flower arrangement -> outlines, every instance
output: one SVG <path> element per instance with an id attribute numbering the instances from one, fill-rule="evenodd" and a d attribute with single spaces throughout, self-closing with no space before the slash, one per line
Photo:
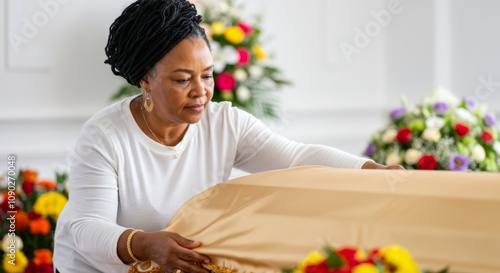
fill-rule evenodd
<path id="1" fill-rule="evenodd" d="M 0 198 L 0 212 L 2 221 L 0 227 L 0 234 L 2 241 L 3 260 L 0 266 L 0 272 L 15 273 L 23 272 L 28 273 L 50 273 L 54 272 L 52 260 L 53 245 L 55 226 L 58 217 L 67 201 L 68 192 L 65 182 L 68 176 L 63 173 L 56 173 L 56 181 L 45 179 L 37 179 L 37 171 L 25 169 L 20 171 L 16 181 L 9 181 L 8 185 L 3 189 Z"/>
<path id="2" fill-rule="evenodd" d="M 283 269 L 282 273 L 387 273 L 420 273 L 429 271 L 422 271 L 407 250 L 397 245 L 394 245 L 382 248 L 377 248 L 367 251 L 353 247 L 346 247 L 335 249 L 329 246 L 325 247 L 323 252 L 316 250 L 310 252 L 304 260 L 300 262 L 293 268 Z M 444 273 L 448 272 L 447 267 L 438 273 Z"/>
<path id="3" fill-rule="evenodd" d="M 199 12 L 203 16 L 201 25 L 204 29 L 210 41 L 212 53 L 214 60 L 214 77 L 215 83 L 213 101 L 231 101 L 233 105 L 260 117 L 277 117 L 276 107 L 277 103 L 274 94 L 282 87 L 291 83 L 282 78 L 280 70 L 269 62 L 270 56 L 262 45 L 261 31 L 258 18 L 255 18 L 253 23 L 244 20 L 240 14 L 241 7 L 235 7 L 232 0 L 215 1 L 211 0 L 194 1 Z M 123 85 L 111 99 L 117 99 L 140 93 L 141 89 L 130 85 Z"/>
<path id="4" fill-rule="evenodd" d="M 500 168 L 500 157 L 499 124 L 493 112 L 488 112 L 485 105 L 479 104 L 474 97 L 466 97 L 459 99 L 450 92 L 438 87 L 430 96 L 425 97 L 422 103 L 415 106 L 410 105 L 402 98 L 402 106 L 391 111 L 389 115 L 390 121 L 387 126 L 373 135 L 365 151 L 364 155 L 376 161 L 390 165 L 395 164 L 400 164 L 407 169 L 465 171 L 481 171 L 498 172 Z"/>

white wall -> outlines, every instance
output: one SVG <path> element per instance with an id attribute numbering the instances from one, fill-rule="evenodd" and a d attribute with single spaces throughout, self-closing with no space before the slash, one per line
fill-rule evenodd
<path id="1" fill-rule="evenodd" d="M 298 141 L 331 145 L 360 155 L 371 133 L 384 125 L 385 121 L 383 114 L 397 105 L 401 94 L 405 94 L 411 102 L 416 102 L 437 85 L 442 85 L 459 95 L 473 95 L 500 113 L 500 17 L 500 2 L 493 0 L 399 0 L 310 0 L 257 0 L 247 1 L 239 0 L 245 7 L 244 14 L 260 13 L 264 20 L 263 29 L 268 38 L 265 47 L 276 54 L 276 63 L 295 84 L 282 92 L 282 104 L 286 112 L 281 122 L 275 125 L 277 131 Z M 0 159 L 11 153 L 18 155 L 18 167 L 31 167 L 39 169 L 45 177 L 51 177 L 54 169 L 67 165 L 66 158 L 67 152 L 72 146 L 84 121 L 99 109 L 109 104 L 109 98 L 123 81 L 113 75 L 104 61 L 104 51 L 109 25 L 131 0 L 104 1 L 100 0 L 0 0 L 0 21 Z M 341 43 L 355 46 L 356 42 L 365 44 L 358 46 L 359 52 L 352 54 L 350 63 L 340 49 Z M 364 30 L 367 25 L 372 36 L 371 41 L 357 39 L 356 28 Z M 38 26 L 27 35 L 23 35 L 23 18 Z M 25 38 L 18 46 L 19 53 L 9 38 L 13 33 Z M 392 11 L 390 21 L 386 19 L 382 27 L 374 18 L 383 14 Z M 489 89 L 484 86 L 485 81 L 490 81 Z"/>

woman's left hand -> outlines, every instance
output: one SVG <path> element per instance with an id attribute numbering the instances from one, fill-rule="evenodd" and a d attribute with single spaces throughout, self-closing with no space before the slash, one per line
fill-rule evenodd
<path id="1" fill-rule="evenodd" d="M 367 161 L 362 167 L 362 169 L 377 169 L 396 170 L 406 170 L 400 165 L 390 165 L 388 166 L 376 163 L 376 162 L 371 161 Z"/>

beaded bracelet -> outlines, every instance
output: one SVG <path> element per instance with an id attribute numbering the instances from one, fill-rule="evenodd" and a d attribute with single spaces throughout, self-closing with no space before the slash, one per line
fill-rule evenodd
<path id="1" fill-rule="evenodd" d="M 131 247 L 131 242 L 134 235 L 138 232 L 143 232 L 143 230 L 138 229 L 134 229 L 128 236 L 127 241 L 127 249 L 130 256 L 135 262 L 141 262 L 143 261 L 138 260 L 133 254 Z"/>

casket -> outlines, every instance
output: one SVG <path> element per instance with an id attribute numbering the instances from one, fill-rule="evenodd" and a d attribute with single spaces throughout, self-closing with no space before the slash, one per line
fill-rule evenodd
<path id="1" fill-rule="evenodd" d="M 291 268 L 312 250 L 321 248 L 326 244 L 336 247 L 349 245 L 361 248 L 370 248 L 398 244 L 409 250 L 419 265 L 433 270 L 449 266 L 452 272 L 500 273 L 500 174 L 468 172 L 430 171 L 397 171 L 338 169 L 320 166 L 306 166 L 249 175 L 225 182 L 209 189 L 186 202 L 165 229 L 204 243 L 197 251 L 210 256 L 213 263 L 236 269 L 240 272 L 278 272 L 283 268 Z M 146 272 L 155 266 L 154 261 L 135 265 L 137 272 Z"/>

